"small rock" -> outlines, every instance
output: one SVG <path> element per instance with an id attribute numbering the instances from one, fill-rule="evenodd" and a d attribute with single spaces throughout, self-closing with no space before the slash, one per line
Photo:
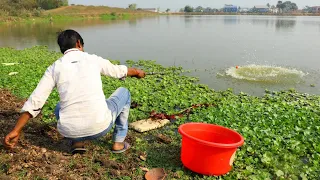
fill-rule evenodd
<path id="1" fill-rule="evenodd" d="M 19 164 L 16 168 L 16 170 L 21 170 L 22 168 Z"/>
<path id="2" fill-rule="evenodd" d="M 167 175 L 163 168 L 155 168 L 153 169 L 152 169 L 145 174 L 145 179 L 148 180 L 153 180 L 155 179 L 160 180 L 164 180 Z"/>
<path id="3" fill-rule="evenodd" d="M 41 148 L 41 152 L 44 153 L 48 152 L 47 151 L 47 149 L 45 148 Z"/>

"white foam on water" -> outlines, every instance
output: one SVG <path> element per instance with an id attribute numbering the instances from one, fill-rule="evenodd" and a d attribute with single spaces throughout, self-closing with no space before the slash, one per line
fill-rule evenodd
<path id="1" fill-rule="evenodd" d="M 234 67 L 231 67 L 226 70 L 226 75 L 230 76 L 237 79 L 241 79 L 251 81 L 262 82 L 283 83 L 297 83 L 301 81 L 302 79 L 306 74 L 303 72 L 299 70 L 292 68 L 287 68 L 275 66 L 265 65 L 258 65 L 252 64 L 251 65 L 239 66 L 238 68 Z"/>

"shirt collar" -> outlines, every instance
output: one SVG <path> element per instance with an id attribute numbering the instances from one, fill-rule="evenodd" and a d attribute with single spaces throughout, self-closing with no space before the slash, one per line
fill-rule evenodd
<path id="1" fill-rule="evenodd" d="M 73 49 L 70 49 L 64 52 L 64 56 L 65 55 L 70 52 L 75 51 L 80 51 L 80 50 L 76 48 L 71 48 Z"/>

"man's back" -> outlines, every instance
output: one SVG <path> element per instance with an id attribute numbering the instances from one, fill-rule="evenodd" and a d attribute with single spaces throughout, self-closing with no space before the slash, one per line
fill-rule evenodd
<path id="1" fill-rule="evenodd" d="M 108 109 L 105 101 L 105 97 L 102 88 L 101 76 L 100 73 L 101 69 L 97 61 L 94 56 L 80 51 L 73 51 L 71 50 L 66 52 L 64 56 L 53 64 L 53 74 L 60 98 L 60 106 L 61 108 L 59 116 L 58 128 L 60 133 L 68 137 L 79 137 L 88 136 L 100 132 L 108 127 L 111 120 L 111 113 Z"/>
<path id="2" fill-rule="evenodd" d="M 57 87 L 60 98 L 60 108 L 58 124 L 58 129 L 60 133 L 66 137 L 75 138 L 88 136 L 96 134 L 106 129 L 111 122 L 111 113 L 107 106 L 102 88 L 101 74 L 117 78 L 120 78 L 127 75 L 127 67 L 122 65 L 114 65 L 109 61 L 95 55 L 91 55 L 76 49 L 70 49 L 65 52 L 63 57 L 58 60 L 52 65 L 49 67 L 33 93 L 22 109 L 23 111 L 27 111 L 35 117 L 39 112 L 38 107 L 42 107 L 45 101 L 54 87 Z"/>
<path id="3" fill-rule="evenodd" d="M 80 153 L 85 151 L 83 141 L 96 139 L 107 134 L 115 123 L 115 129 L 113 133 L 113 142 L 112 151 L 115 153 L 121 153 L 130 148 L 130 145 L 124 141 L 128 131 L 128 121 L 131 98 L 129 90 L 125 88 L 118 88 L 106 101 L 102 89 L 101 74 L 111 77 L 118 78 L 122 78 L 126 76 L 141 78 L 145 77 L 144 71 L 134 68 L 128 68 L 123 65 L 114 65 L 109 61 L 95 55 L 90 55 L 83 52 L 84 42 L 82 37 L 78 32 L 69 29 L 59 33 L 57 40 L 60 49 L 64 56 L 51 65 L 46 71 L 35 89 L 21 110 L 22 113 L 12 131 L 5 137 L 4 142 L 5 147 L 12 149 L 16 146 L 22 130 L 30 118 L 34 118 L 40 113 L 42 108 L 53 89 L 57 87 L 60 97 L 60 103 L 58 103 L 55 110 L 55 114 L 58 120 L 58 129 L 61 134 L 72 141 L 71 153 Z"/>

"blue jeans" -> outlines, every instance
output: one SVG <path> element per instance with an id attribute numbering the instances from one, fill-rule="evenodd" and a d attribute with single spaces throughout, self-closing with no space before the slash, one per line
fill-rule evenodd
<path id="1" fill-rule="evenodd" d="M 125 139 L 127 135 L 128 129 L 128 119 L 131 102 L 131 96 L 129 90 L 125 88 L 121 87 L 120 86 L 106 101 L 107 105 L 110 110 L 112 114 L 112 121 L 107 129 L 95 135 L 85 137 L 75 138 L 68 138 L 73 142 L 79 142 L 89 140 L 94 140 L 106 135 L 107 133 L 111 131 L 114 123 L 115 125 L 114 131 L 113 134 L 113 141 L 116 142 L 124 142 Z M 56 107 L 54 112 L 57 119 L 59 119 L 60 103 L 58 103 Z"/>

